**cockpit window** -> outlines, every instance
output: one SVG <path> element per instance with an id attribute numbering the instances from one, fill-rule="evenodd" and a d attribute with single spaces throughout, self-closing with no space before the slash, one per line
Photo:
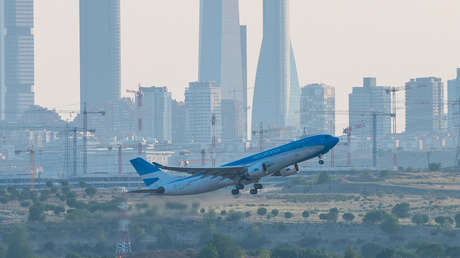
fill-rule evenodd
<path id="1" fill-rule="evenodd" d="M 324 137 L 326 138 L 327 139 L 328 139 L 332 136 L 328 135 Z"/>

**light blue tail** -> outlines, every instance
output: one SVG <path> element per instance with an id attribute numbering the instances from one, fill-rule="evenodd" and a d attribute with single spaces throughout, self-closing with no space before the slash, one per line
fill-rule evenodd
<path id="1" fill-rule="evenodd" d="M 163 184 L 170 182 L 176 178 L 167 174 L 154 165 L 139 157 L 134 159 L 130 160 L 131 163 L 137 172 L 141 177 L 147 187 L 151 188 L 155 188 Z"/>

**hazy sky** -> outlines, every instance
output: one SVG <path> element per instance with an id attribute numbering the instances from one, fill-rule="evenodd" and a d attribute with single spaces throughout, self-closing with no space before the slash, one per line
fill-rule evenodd
<path id="1" fill-rule="evenodd" d="M 291 0 L 291 33 L 301 85 L 317 82 L 324 82 L 336 87 L 337 110 L 347 110 L 348 94 L 353 86 L 361 85 L 362 76 L 376 76 L 379 84 L 401 86 L 411 78 L 425 76 L 438 76 L 446 80 L 455 77 L 456 67 L 460 65 L 460 1 L 454 0 Z M 183 99 L 184 86 L 197 78 L 199 16 L 199 0 L 121 0 L 122 84 L 122 94 L 126 95 L 124 90 L 136 88 L 138 83 L 168 87 L 176 99 Z M 36 26 L 34 31 L 36 42 L 36 100 L 38 104 L 59 109 L 77 109 L 79 100 L 79 71 L 78 0 L 36 0 Z M 259 50 L 262 38 L 262 0 L 240 0 L 240 23 L 248 25 L 248 68 L 249 88 L 254 82 Z M 337 128 L 344 128 L 347 118 L 338 116 Z"/>

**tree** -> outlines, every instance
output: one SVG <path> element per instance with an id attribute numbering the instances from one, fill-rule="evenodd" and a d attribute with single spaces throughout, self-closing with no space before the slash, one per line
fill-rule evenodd
<path id="1" fill-rule="evenodd" d="M 214 234 L 210 242 L 209 241 L 208 245 L 216 246 L 215 247 L 218 253 L 217 257 L 228 258 L 238 258 L 246 256 L 242 248 L 236 245 L 232 239 L 224 235 Z"/>
<path id="2" fill-rule="evenodd" d="M 259 208 L 258 207 L 257 213 L 258 215 L 263 216 L 267 214 L 267 209 L 263 207 Z"/>
<path id="3" fill-rule="evenodd" d="M 90 196 L 88 197 L 93 198 L 96 193 L 97 193 L 97 189 L 96 188 L 92 186 L 87 186 L 89 187 L 85 188 L 85 192 L 87 196 Z"/>
<path id="4" fill-rule="evenodd" d="M 394 217 L 396 216 L 388 215 L 387 217 L 386 215 L 383 221 L 380 225 L 380 227 L 385 233 L 392 234 L 399 232 L 401 228 L 398 218 Z"/>
<path id="5" fill-rule="evenodd" d="M 369 242 L 362 246 L 360 251 L 362 256 L 365 257 L 376 257 L 383 249 L 383 247 L 375 243 L 371 242 Z"/>
<path id="6" fill-rule="evenodd" d="M 274 217 L 278 216 L 279 212 L 279 210 L 277 209 L 273 209 L 271 212 L 272 217 Z"/>
<path id="7" fill-rule="evenodd" d="M 353 250 L 351 246 L 349 246 L 344 255 L 344 258 L 359 258 L 359 255 Z"/>
<path id="8" fill-rule="evenodd" d="M 200 250 L 199 255 L 198 253 L 198 258 L 219 258 L 219 254 L 216 247 L 210 243 L 208 244 Z"/>
<path id="9" fill-rule="evenodd" d="M 428 223 L 429 219 L 428 215 L 424 214 L 415 214 L 412 218 L 412 222 L 417 225 L 422 225 Z"/>
<path id="10" fill-rule="evenodd" d="M 363 223 L 368 224 L 376 224 L 382 221 L 386 215 L 386 212 L 381 210 L 372 210 L 374 211 L 367 212 L 364 217 L 363 219 Z"/>
<path id="11" fill-rule="evenodd" d="M 285 218 L 288 219 L 292 218 L 293 217 L 293 213 L 289 212 L 285 212 L 284 215 Z"/>
<path id="12" fill-rule="evenodd" d="M 44 221 L 45 217 L 44 210 L 45 212 L 44 205 L 40 203 L 35 202 L 29 209 L 29 215 L 28 220 L 31 221 Z"/>
<path id="13" fill-rule="evenodd" d="M 345 221 L 349 222 L 353 221 L 355 217 L 354 214 L 350 213 L 344 213 L 342 216 L 342 217 Z"/>
<path id="14" fill-rule="evenodd" d="M 326 184 L 330 182 L 330 180 L 331 180 L 329 175 L 327 171 L 322 171 L 324 172 L 321 172 L 317 180 L 317 184 Z"/>
<path id="15" fill-rule="evenodd" d="M 454 218 L 455 218 L 456 227 L 459 228 L 460 228 L 460 213 L 458 214 L 456 214 Z"/>
<path id="16" fill-rule="evenodd" d="M 52 188 L 53 186 L 53 185 L 52 181 L 48 180 L 46 183 L 46 185 L 48 188 Z"/>
<path id="17" fill-rule="evenodd" d="M 392 209 L 392 214 L 399 218 L 407 218 L 410 216 L 409 211 L 410 211 L 410 207 L 409 203 L 399 203 L 401 204 L 396 204 Z"/>
<path id="18" fill-rule="evenodd" d="M 331 222 L 336 222 L 338 218 L 339 210 L 336 208 L 331 208 L 329 211 L 328 217 L 328 221 Z"/>
<path id="19" fill-rule="evenodd" d="M 434 258 L 443 257 L 445 253 L 445 249 L 443 245 L 438 243 L 424 243 L 417 248 L 416 253 L 418 255 L 422 258 Z"/>
<path id="20" fill-rule="evenodd" d="M 26 229 L 22 227 L 16 227 L 12 233 L 8 238 L 8 246 L 6 258 L 32 258 L 32 251 L 29 246 L 28 239 L 28 233 Z"/>
<path id="21" fill-rule="evenodd" d="M 435 218 L 435 222 L 440 226 L 443 227 L 450 227 L 452 226 L 454 222 L 451 217 L 445 216 L 439 216 Z"/>
<path id="22" fill-rule="evenodd" d="M 309 211 L 303 211 L 302 215 L 304 218 L 308 218 L 310 215 Z"/>

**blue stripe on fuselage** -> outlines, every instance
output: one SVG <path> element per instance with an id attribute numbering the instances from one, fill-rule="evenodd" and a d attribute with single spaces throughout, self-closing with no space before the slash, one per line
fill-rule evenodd
<path id="1" fill-rule="evenodd" d="M 313 146 L 317 146 L 323 144 L 324 135 L 317 135 L 315 136 L 307 137 L 269 150 L 252 155 L 244 158 L 221 166 L 222 167 L 240 166 L 252 163 L 257 161 L 263 159 L 295 150 L 298 149 Z M 175 183 L 195 178 L 202 177 L 202 174 L 198 174 L 191 176 L 177 179 L 167 184 Z"/>

